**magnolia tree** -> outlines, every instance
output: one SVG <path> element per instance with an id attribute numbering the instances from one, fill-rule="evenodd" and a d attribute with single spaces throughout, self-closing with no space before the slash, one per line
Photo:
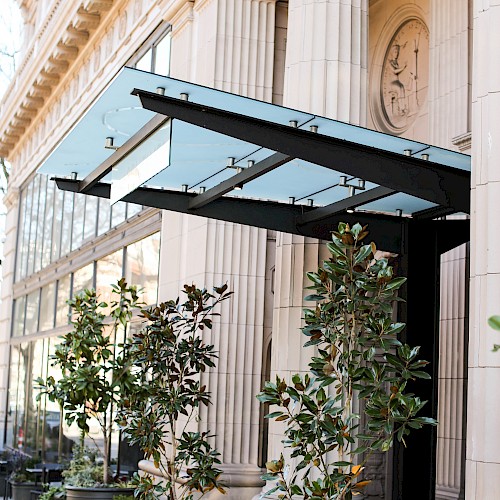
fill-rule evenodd
<path id="1" fill-rule="evenodd" d="M 115 298 L 110 305 L 100 301 L 96 291 L 87 289 L 68 302 L 73 313 L 72 330 L 63 336 L 52 357 L 52 365 L 60 369 L 61 375 L 58 380 L 51 376 L 44 380 L 40 378 L 36 381 L 42 390 L 39 397 L 46 394 L 51 401 L 58 402 L 68 425 L 75 423 L 82 432 L 82 440 L 90 433 L 89 420 L 95 420 L 101 430 L 102 440 L 101 450 L 104 460 L 102 483 L 107 484 L 112 481 L 108 469 L 110 454 L 111 437 L 114 423 L 113 410 L 118 410 L 124 398 L 133 388 L 137 378 L 129 369 L 128 361 L 116 341 L 118 331 L 126 326 L 132 317 L 133 310 L 141 305 L 137 288 L 126 283 L 122 278 L 116 285 L 112 285 Z M 106 311 L 112 319 L 111 324 L 105 325 Z"/>
<path id="2" fill-rule="evenodd" d="M 274 482 L 270 492 L 279 492 L 279 497 L 289 499 L 297 495 L 305 499 L 351 499 L 353 495 L 360 494 L 370 481 L 362 479 L 364 466 L 372 452 L 388 452 L 396 439 L 404 443 L 405 436 L 426 424 L 435 425 L 437 421 L 419 415 L 426 402 L 407 390 L 410 380 L 431 378 L 423 369 L 429 362 L 418 359 L 419 349 L 400 342 L 397 337 L 406 324 L 393 321 L 393 305 L 405 278 L 395 276 L 386 258 L 376 259 L 375 243 L 363 244 L 367 234 L 366 227 L 357 224 L 352 227 L 342 223 L 327 245 L 330 255 L 317 272 L 308 273 L 312 292 L 306 299 L 317 304 L 305 310 L 305 326 L 301 329 L 308 341 L 303 346 L 316 346 L 316 353 L 309 364 L 310 373 L 303 376 L 295 374 L 290 382 L 277 376 L 275 382 L 267 382 L 258 397 L 261 402 L 273 405 L 271 413 L 266 416 L 286 425 L 284 444 L 296 464 L 291 470 L 283 456 L 266 464 L 268 472 L 263 478 Z M 356 397 L 360 400 L 361 413 L 355 413 L 353 404 Z"/>
<path id="3" fill-rule="evenodd" d="M 131 444 L 138 444 L 143 451 L 146 459 L 151 459 L 160 474 L 155 476 L 145 473 L 136 476 L 136 496 L 145 499 L 165 498 L 169 500 L 184 499 L 199 498 L 215 488 L 225 493 L 218 479 L 222 471 L 216 467 L 220 462 L 217 451 L 209 444 L 210 432 L 189 431 L 189 424 L 199 417 L 199 407 L 210 403 L 210 394 L 200 379 L 200 374 L 215 366 L 217 355 L 213 345 L 204 341 L 204 333 L 212 330 L 212 318 L 219 315 L 213 309 L 231 296 L 226 285 L 215 289 L 213 294 L 192 285 L 184 285 L 185 301 L 181 302 L 179 298 L 165 302 L 141 312 L 145 318 L 145 327 L 133 337 L 128 347 L 128 356 L 140 382 L 126 400 L 120 415 L 120 423 L 126 436 Z"/>

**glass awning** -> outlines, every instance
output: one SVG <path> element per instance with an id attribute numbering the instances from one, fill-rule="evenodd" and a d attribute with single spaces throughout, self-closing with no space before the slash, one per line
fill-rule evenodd
<path id="1" fill-rule="evenodd" d="M 469 211 L 470 156 L 410 140 L 385 134 L 296 110 L 125 67 L 42 164 L 40 172 L 59 178 L 58 184 L 63 189 L 111 197 L 113 203 L 121 199 L 211 217 L 218 213 L 217 204 L 223 213 L 240 202 L 240 207 L 282 207 L 274 223 L 262 226 L 280 229 L 303 228 L 338 215 L 352 212 L 379 217 L 431 218 L 447 214 Z M 282 228 L 279 223 L 285 212 L 295 219 Z M 257 223 L 252 217 L 234 221 L 253 225 Z"/>

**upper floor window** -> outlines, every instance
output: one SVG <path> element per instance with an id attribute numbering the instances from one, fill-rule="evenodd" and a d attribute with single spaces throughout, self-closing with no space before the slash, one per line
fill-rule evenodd
<path id="1" fill-rule="evenodd" d="M 138 69 L 166 76 L 168 76 L 170 71 L 170 59 L 171 37 L 170 27 L 160 26 L 148 39 L 141 47 L 130 61 L 128 65 Z"/>

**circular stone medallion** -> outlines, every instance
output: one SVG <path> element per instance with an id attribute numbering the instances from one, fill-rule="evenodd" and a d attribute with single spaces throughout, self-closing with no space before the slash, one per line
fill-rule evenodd
<path id="1" fill-rule="evenodd" d="M 386 49 L 385 55 L 383 59 L 380 86 L 380 96 L 381 116 L 385 126 L 392 132 L 398 134 L 402 133 L 410 127 L 417 117 L 427 97 L 429 74 L 429 30 L 423 21 L 417 18 L 413 18 L 405 21 L 396 31 Z"/>

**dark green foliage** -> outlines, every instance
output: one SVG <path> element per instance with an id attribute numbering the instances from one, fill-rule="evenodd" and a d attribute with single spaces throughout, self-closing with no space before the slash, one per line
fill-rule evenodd
<path id="1" fill-rule="evenodd" d="M 308 339 L 304 346 L 316 346 L 316 353 L 309 364 L 311 374 L 293 376 L 291 384 L 277 376 L 275 382 L 267 382 L 258 397 L 261 402 L 276 405 L 267 417 L 286 423 L 284 445 L 298 462 L 292 473 L 287 473 L 284 457 L 267 463 L 268 473 L 263 477 L 267 480 L 277 480 L 272 492 L 279 492 L 280 498 L 291 499 L 294 494 L 311 500 L 328 499 L 349 499 L 360 492 L 369 482 L 361 480 L 363 466 L 372 451 L 388 451 L 396 438 L 402 442 L 411 429 L 418 429 L 427 424 L 437 424 L 433 419 L 417 416 L 426 402 L 406 390 L 408 381 L 420 378 L 431 378 L 424 369 L 428 362 L 418 359 L 419 348 L 401 344 L 396 338 L 406 325 L 392 321 L 394 302 L 400 300 L 396 294 L 406 279 L 395 277 L 387 259 L 375 259 L 376 245 L 362 243 L 368 232 L 358 224 L 352 227 L 342 223 L 327 246 L 331 256 L 316 273 L 308 273 L 313 293 L 305 299 L 316 303 L 316 307 L 305 309 L 303 333 Z M 353 401 L 356 397 L 364 401 L 364 418 L 353 412 Z"/>
<path id="2" fill-rule="evenodd" d="M 111 313 L 112 323 L 106 328 L 104 321 L 106 317 L 104 312 L 109 305 L 100 301 L 94 289 L 87 289 L 68 302 L 73 312 L 72 331 L 61 337 L 62 342 L 58 345 L 52 359 L 52 365 L 60 368 L 62 374 L 60 379 L 56 380 L 51 376 L 45 381 L 39 377 L 35 382 L 43 389 L 38 398 L 47 393 L 49 400 L 58 402 L 68 424 L 76 423 L 84 435 L 89 432 L 88 420 L 93 418 L 97 420 L 103 435 L 103 454 L 105 463 L 109 463 L 109 445 L 113 425 L 112 408 L 119 408 L 125 394 L 131 391 L 135 383 L 135 376 L 128 368 L 128 362 L 124 356 L 120 345 L 116 344 L 116 337 L 120 328 L 125 328 L 132 317 L 132 310 L 141 304 L 136 286 L 128 286 L 123 278 L 113 285 L 113 293 L 118 297 L 111 304 Z M 101 482 L 108 483 L 110 479 L 107 467 L 103 468 L 104 477 Z"/>
<path id="3" fill-rule="evenodd" d="M 179 299 L 165 302 L 142 312 L 147 321 L 144 329 L 133 337 L 127 351 L 140 382 L 126 401 L 120 416 L 122 428 L 130 443 L 139 445 L 144 452 L 147 459 L 151 459 L 166 479 L 158 484 L 149 473 L 136 478 L 136 496 L 145 499 L 156 499 L 163 495 L 170 500 L 193 498 L 194 491 L 203 494 L 215 488 L 224 491 L 217 480 L 221 472 L 215 465 L 220 463 L 217 452 L 208 443 L 208 432 L 187 432 L 187 424 L 196 417 L 199 406 L 210 404 L 210 394 L 200 380 L 200 372 L 215 366 L 216 354 L 213 345 L 207 344 L 202 340 L 202 331 L 212 328 L 213 309 L 221 302 L 229 298 L 231 293 L 227 291 L 227 285 L 215 289 L 214 294 L 198 289 L 193 285 L 185 285 L 186 302 L 180 304 Z M 177 484 L 182 476 L 182 485 Z"/>

